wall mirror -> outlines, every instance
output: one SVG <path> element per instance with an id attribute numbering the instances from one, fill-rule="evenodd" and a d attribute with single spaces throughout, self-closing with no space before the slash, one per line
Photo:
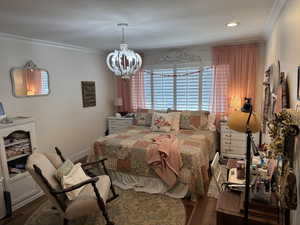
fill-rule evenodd
<path id="1" fill-rule="evenodd" d="M 50 91 L 49 82 L 49 73 L 47 70 L 39 68 L 32 62 L 34 61 L 29 61 L 22 67 L 16 67 L 12 68 L 10 72 L 13 91 L 13 95 L 16 97 L 23 97 L 38 96 L 49 95 Z"/>

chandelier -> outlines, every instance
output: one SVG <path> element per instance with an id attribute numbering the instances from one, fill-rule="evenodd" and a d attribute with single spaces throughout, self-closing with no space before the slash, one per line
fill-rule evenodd
<path id="1" fill-rule="evenodd" d="M 128 45 L 125 41 L 125 27 L 129 25 L 126 23 L 121 23 L 117 25 L 122 28 L 122 41 L 120 45 L 120 49 L 119 50 L 115 50 L 107 55 L 106 62 L 109 68 L 116 76 L 120 76 L 125 79 L 129 78 L 133 75 L 141 68 L 142 62 L 141 56 L 137 53 L 132 50 L 128 49 Z"/>

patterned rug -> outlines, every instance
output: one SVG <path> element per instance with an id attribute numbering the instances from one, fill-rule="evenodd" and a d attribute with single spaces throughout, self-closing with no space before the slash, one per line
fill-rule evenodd
<path id="1" fill-rule="evenodd" d="M 120 196 L 108 204 L 108 213 L 112 221 L 117 225 L 184 225 L 186 220 L 185 209 L 181 199 L 175 199 L 164 195 L 156 194 L 150 194 L 142 192 L 136 192 L 132 190 L 123 190 L 116 188 Z M 36 210 L 30 218 L 26 221 L 25 225 L 62 225 L 63 221 L 62 217 L 58 211 L 52 208 L 50 201 L 47 201 Z M 105 225 L 105 221 L 100 211 L 99 214 L 85 217 L 75 221 L 70 221 L 69 225 Z"/>

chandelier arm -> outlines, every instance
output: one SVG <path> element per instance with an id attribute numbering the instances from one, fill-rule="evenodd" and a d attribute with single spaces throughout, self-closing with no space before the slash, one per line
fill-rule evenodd
<path id="1" fill-rule="evenodd" d="M 112 58 L 114 54 L 112 51 L 107 57 L 106 62 L 108 66 L 111 71 L 114 71 L 114 69 L 111 65 L 112 59 L 110 58 Z"/>

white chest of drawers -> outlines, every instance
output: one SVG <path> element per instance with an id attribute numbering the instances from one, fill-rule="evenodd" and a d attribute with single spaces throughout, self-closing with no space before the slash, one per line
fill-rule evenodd
<path id="1" fill-rule="evenodd" d="M 108 124 L 109 134 L 113 134 L 119 132 L 120 132 L 127 128 L 133 124 L 133 118 L 119 117 L 108 117 Z"/>
<path id="2" fill-rule="evenodd" d="M 247 135 L 244 133 L 237 132 L 233 130 L 230 129 L 225 121 L 221 121 L 220 128 L 221 126 L 221 155 L 222 157 L 231 158 L 241 158 L 239 159 L 245 158 L 247 143 Z M 254 133 L 253 136 L 254 141 L 258 147 L 259 139 L 259 133 Z"/>

